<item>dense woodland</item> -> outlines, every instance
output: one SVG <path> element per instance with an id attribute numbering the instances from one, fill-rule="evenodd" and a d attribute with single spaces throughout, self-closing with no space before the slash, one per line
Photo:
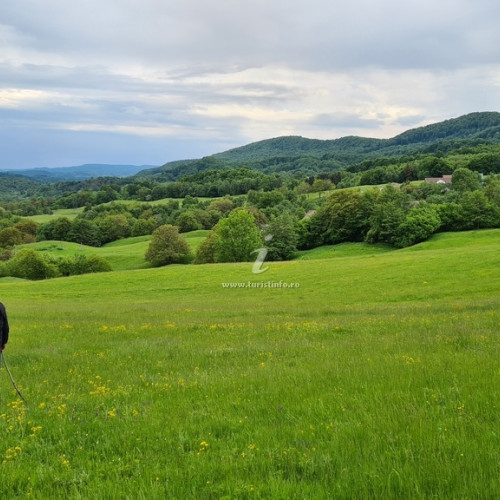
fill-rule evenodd
<path id="1" fill-rule="evenodd" d="M 335 141 L 318 141 L 289 137 L 270 140 L 198 160 L 187 160 L 144 171 L 130 178 L 102 177 L 76 181 L 44 182 L 20 176 L 0 174 L 0 250 L 4 274 L 15 274 L 18 245 L 43 240 L 61 240 L 96 246 L 132 236 L 154 235 L 152 242 L 168 247 L 168 239 L 182 242 L 182 233 L 200 229 L 211 230 L 196 256 L 190 256 L 185 244 L 164 260 L 150 253 L 148 260 L 155 266 L 177 261 L 214 262 L 250 260 L 252 251 L 265 245 L 272 261 L 293 258 L 297 250 L 349 241 L 364 241 L 402 247 L 423 241 L 436 232 L 500 227 L 500 113 L 477 113 L 408 132 L 389 140 L 346 138 Z M 48 263 L 56 267 L 48 274 L 57 275 L 108 269 L 105 262 Z M 57 217 L 45 224 L 36 224 L 28 217 L 69 208 L 82 208 L 76 219 Z M 452 185 L 426 183 L 424 178 L 452 175 Z M 240 248 L 229 250 L 228 243 L 236 233 L 240 235 Z M 175 228 L 161 231 L 164 226 Z"/>

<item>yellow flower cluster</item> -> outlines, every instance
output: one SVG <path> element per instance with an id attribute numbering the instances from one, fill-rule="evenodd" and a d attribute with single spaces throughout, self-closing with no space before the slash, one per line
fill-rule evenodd
<path id="1" fill-rule="evenodd" d="M 89 380 L 88 382 L 90 385 L 92 389 L 89 393 L 94 396 L 101 396 L 106 395 L 110 393 L 111 389 L 105 385 L 102 381 L 101 377 L 97 375 L 98 376 L 95 376 L 94 380 Z"/>
<path id="2" fill-rule="evenodd" d="M 20 454 L 22 450 L 20 446 L 16 446 L 7 449 L 3 463 L 5 464 L 7 461 L 15 459 Z"/>
<path id="3" fill-rule="evenodd" d="M 31 427 L 31 434 L 29 436 L 30 438 L 34 438 L 42 429 L 42 426 L 35 426 Z"/>
<path id="4" fill-rule="evenodd" d="M 203 452 L 206 451 L 209 446 L 209 444 L 205 441 L 204 440 L 200 442 L 200 446 L 199 450 L 197 454 L 198 455 Z"/>
<path id="5" fill-rule="evenodd" d="M 126 331 L 126 329 L 127 329 L 125 325 L 116 325 L 112 326 L 106 325 L 102 325 L 99 327 L 99 331 L 103 332 L 107 332 L 107 331 L 111 332 L 122 331 Z"/>

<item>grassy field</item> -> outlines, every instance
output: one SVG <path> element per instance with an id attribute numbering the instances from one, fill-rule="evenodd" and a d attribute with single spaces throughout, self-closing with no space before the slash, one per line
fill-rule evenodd
<path id="1" fill-rule="evenodd" d="M 500 490 L 500 450 L 499 413 L 500 235 L 499 230 L 436 236 L 430 241 L 410 249 L 367 253 L 346 250 L 343 256 L 269 264 L 268 272 L 253 276 L 250 264 L 175 266 L 54 279 L 42 282 L 0 281 L 0 298 L 8 308 L 12 329 L 6 357 L 13 375 L 29 403 L 29 409 L 17 397 L 3 369 L 1 383 L 0 429 L 2 433 L 0 497 L 48 499 L 325 498 L 497 498 Z"/>
<path id="2" fill-rule="evenodd" d="M 87 255 L 97 255 L 106 259 L 111 265 L 114 271 L 141 269 L 150 267 L 149 263 L 145 260 L 144 256 L 152 236 L 139 236 L 118 240 L 100 247 L 92 247 L 69 242 L 59 241 L 45 241 L 23 245 L 24 247 L 31 248 L 41 252 L 58 256 L 73 256 L 80 253 Z M 204 239 L 208 231 L 202 230 L 183 234 L 187 241 L 191 249 L 193 254 Z"/>
<path id="3" fill-rule="evenodd" d="M 27 219 L 32 220 L 40 224 L 49 222 L 60 217 L 65 217 L 69 219 L 69 220 L 73 220 L 78 215 L 83 212 L 83 206 L 78 208 L 70 209 L 62 209 L 54 210 L 52 214 L 48 214 L 36 215 L 27 217 Z"/>
<path id="4" fill-rule="evenodd" d="M 323 246 L 305 251 L 300 251 L 298 254 L 297 259 L 302 260 L 310 260 L 325 259 L 339 257 L 346 257 L 363 255 L 364 256 L 376 255 L 383 252 L 394 251 L 394 248 L 388 245 L 382 244 L 354 243 L 340 243 L 342 244 Z"/>

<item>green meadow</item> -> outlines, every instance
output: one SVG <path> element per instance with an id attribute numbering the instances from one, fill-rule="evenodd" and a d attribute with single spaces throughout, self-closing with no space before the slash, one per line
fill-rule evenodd
<path id="1" fill-rule="evenodd" d="M 150 242 L 151 235 L 127 238 L 115 241 L 99 247 L 93 247 L 65 241 L 44 241 L 23 245 L 21 247 L 31 248 L 44 253 L 55 256 L 67 257 L 71 257 L 78 254 L 91 255 L 97 255 L 107 260 L 111 264 L 113 271 L 120 271 L 146 268 L 151 266 L 144 257 Z M 204 239 L 209 231 L 203 230 L 199 230 L 183 234 L 192 250 L 193 254 Z"/>
<path id="2" fill-rule="evenodd" d="M 65 217 L 72 220 L 76 217 L 83 212 L 83 206 L 78 208 L 68 209 L 60 209 L 56 210 L 51 214 L 33 215 L 27 218 L 39 224 L 49 222 L 60 217 Z"/>
<path id="3" fill-rule="evenodd" d="M 269 263 L 266 273 L 252 275 L 252 263 L 174 266 L 140 269 L 122 261 L 121 271 L 35 282 L 0 280 L 0 299 L 7 305 L 12 335 L 4 356 L 29 406 L 23 405 L 2 368 L 0 414 L 1 498 L 70 499 L 305 499 L 497 498 L 500 490 L 500 337 L 500 230 L 436 235 L 426 243 L 402 250 L 356 246 L 324 247 L 291 262 Z M 148 242 L 139 240 L 105 247 L 101 250 L 125 259 Z M 192 245 L 198 245 L 204 234 L 192 235 Z"/>

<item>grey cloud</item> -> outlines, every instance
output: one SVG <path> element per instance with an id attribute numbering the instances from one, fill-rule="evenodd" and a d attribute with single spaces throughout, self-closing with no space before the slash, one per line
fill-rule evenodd
<path id="1" fill-rule="evenodd" d="M 62 53 L 76 61 L 88 60 L 99 62 L 111 57 L 118 61 L 132 61 L 161 66 L 197 65 L 205 63 L 256 65 L 279 63 L 308 69 L 377 66 L 396 68 L 453 68 L 477 62 L 497 62 L 500 55 L 500 36 L 497 24 L 500 12 L 500 6 L 486 0 L 465 0 L 436 2 L 427 0 L 405 2 L 356 0 L 347 3 L 325 0 L 296 1 L 282 2 L 278 0 L 256 1 L 236 0 L 230 2 L 191 0 L 175 3 L 152 0 L 141 2 L 99 2 L 92 0 L 75 5 L 59 0 L 45 2 L 8 0 L 0 8 L 2 19 L 19 33 L 32 50 Z"/>
<path id="2" fill-rule="evenodd" d="M 360 117 L 359 115 L 351 114 L 320 113 L 310 120 L 311 125 L 322 128 L 341 129 L 348 131 L 354 129 L 372 129 L 377 127 L 384 123 L 384 119 L 368 119 Z"/>
<path id="3" fill-rule="evenodd" d="M 109 156 L 122 154 L 117 145 L 121 140 L 130 156 L 134 147 L 148 156 L 140 163 L 154 163 L 152 155 L 164 156 L 164 160 L 191 157 L 284 133 L 332 138 L 358 130 L 369 135 L 387 133 L 471 111 L 500 109 L 500 34 L 497 25 L 500 14 L 500 4 L 486 0 L 398 0 L 353 0 L 344 3 L 337 0 L 225 0 L 187 0 L 172 2 L 161 0 L 122 0 L 71 2 L 60 0 L 3 0 L 0 6 L 0 74 L 0 119 L 10 127 L 1 143 L 5 162 L 9 151 L 20 160 L 27 148 L 13 150 L 14 132 L 23 137 L 33 137 L 33 151 L 47 158 L 67 155 L 73 146 L 76 157 L 93 149 L 82 147 L 83 139 L 95 145 L 95 154 L 107 156 L 105 142 L 109 139 Z M 142 137 L 131 132 L 136 127 L 167 129 L 164 137 Z M 11 90 L 36 91 L 32 97 L 9 103 Z M 76 125 L 100 127 L 110 132 L 76 132 L 63 129 Z M 130 133 L 117 132 L 121 125 L 130 127 Z"/>

